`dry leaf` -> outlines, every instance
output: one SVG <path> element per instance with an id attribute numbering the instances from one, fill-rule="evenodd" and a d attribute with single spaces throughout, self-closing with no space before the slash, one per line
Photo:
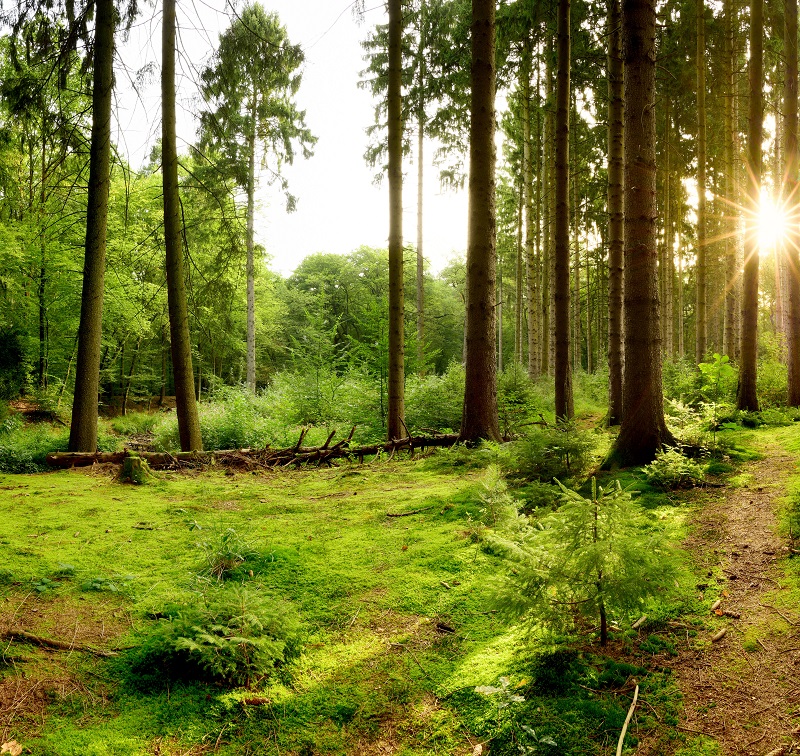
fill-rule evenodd
<path id="1" fill-rule="evenodd" d="M 10 756 L 20 756 L 23 750 L 21 745 L 17 741 L 14 740 L 7 742 L 0 745 L 0 754 L 10 754 Z"/>
<path id="2" fill-rule="evenodd" d="M 483 752 L 483 748 L 482 744 L 476 744 L 473 749 L 472 756 L 480 756 Z"/>

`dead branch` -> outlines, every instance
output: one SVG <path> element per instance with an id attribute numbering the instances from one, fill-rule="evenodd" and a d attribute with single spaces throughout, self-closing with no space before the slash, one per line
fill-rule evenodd
<path id="1" fill-rule="evenodd" d="M 632 703 L 630 707 L 621 732 L 616 751 L 616 756 L 621 756 L 623 747 L 624 740 L 626 733 L 637 703 L 639 692 L 639 687 L 637 683 Z"/>
<path id="2" fill-rule="evenodd" d="M 0 634 L 0 639 L 10 641 L 19 640 L 53 650 L 68 651 L 75 651 L 89 653 L 96 656 L 107 657 L 113 657 L 119 655 L 115 651 L 107 651 L 87 646 L 82 646 L 36 635 L 20 629 L 5 631 Z"/>

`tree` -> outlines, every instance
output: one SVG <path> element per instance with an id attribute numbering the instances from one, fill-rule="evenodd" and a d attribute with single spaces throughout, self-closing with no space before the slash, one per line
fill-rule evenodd
<path id="1" fill-rule="evenodd" d="M 203 93 L 208 109 L 201 114 L 201 146 L 211 149 L 222 173 L 233 178 L 247 194 L 247 361 L 246 384 L 252 392 L 256 386 L 255 338 L 254 228 L 257 151 L 260 145 L 264 149 L 263 159 L 271 171 L 272 181 L 277 181 L 286 194 L 287 210 L 291 212 L 297 204 L 279 170 L 284 163 L 292 163 L 297 148 L 307 159 L 316 140 L 305 125 L 305 112 L 298 109 L 293 101 L 301 83 L 300 67 L 305 59 L 301 47 L 290 44 L 286 31 L 274 13 L 268 14 L 259 3 L 246 6 L 220 38 L 220 44 L 212 63 L 202 71 Z"/>
<path id="2" fill-rule="evenodd" d="M 92 105 L 92 124 L 83 279 L 76 373 L 80 377 L 76 381 L 69 444 L 69 451 L 95 451 L 97 446 L 98 399 L 105 267 L 106 237 L 111 158 L 111 105 L 112 101 L 115 12 L 113 0 L 96 0 L 95 7 L 96 16 L 93 65 L 94 79 Z"/>
<path id="3" fill-rule="evenodd" d="M 181 449 L 187 451 L 203 449 L 196 402 L 184 274 L 178 181 L 178 161 L 176 135 L 175 90 L 175 0 L 163 0 L 162 39 L 162 168 L 164 212 L 164 233 L 171 346 L 176 402 Z"/>
<path id="4" fill-rule="evenodd" d="M 800 256 L 800 231 L 798 223 L 798 172 L 800 159 L 798 153 L 798 6 L 797 0 L 784 0 L 785 38 L 784 127 L 784 200 L 790 220 L 788 224 L 789 232 L 785 249 L 788 265 L 788 332 L 787 336 L 788 358 L 788 400 L 790 406 L 800 406 Z"/>
<path id="5" fill-rule="evenodd" d="M 696 0 L 696 73 L 697 95 L 697 174 L 698 196 L 697 225 L 696 301 L 695 313 L 696 337 L 695 359 L 698 364 L 705 358 L 708 331 L 707 312 L 707 268 L 706 219 L 706 97 L 705 56 L 706 52 L 705 39 L 705 0 Z"/>
<path id="6" fill-rule="evenodd" d="M 625 115 L 624 122 L 624 338 L 625 360 L 623 380 L 623 416 L 619 434 L 606 464 L 639 465 L 652 461 L 663 446 L 674 444 L 674 440 L 666 426 L 663 411 L 658 285 L 657 279 L 655 121 L 655 41 L 656 19 L 655 0 L 622 0 L 622 19 Z"/>
<path id="7" fill-rule="evenodd" d="M 622 323 L 623 297 L 622 292 L 624 236 L 623 180 L 624 160 L 624 98 L 620 0 L 608 0 L 608 53 L 607 57 L 608 99 L 608 201 L 609 287 L 608 305 L 609 339 L 608 361 L 609 365 L 609 401 L 608 424 L 613 426 L 620 423 L 622 415 L 622 386 L 623 364 Z"/>
<path id="8" fill-rule="evenodd" d="M 747 164 L 748 170 L 747 195 L 747 210 L 745 217 L 744 263 L 741 326 L 742 330 L 739 381 L 737 393 L 737 409 L 758 411 L 757 386 L 757 340 L 759 269 L 758 228 L 757 219 L 760 199 L 762 158 L 763 78 L 763 0 L 751 0 L 749 83 L 750 98 L 748 116 Z"/>
<path id="9" fill-rule="evenodd" d="M 569 331 L 570 326 L 570 256 L 569 233 L 570 229 L 569 196 L 570 72 L 570 0 L 559 0 L 557 8 L 557 66 L 555 132 L 555 180 L 554 267 L 555 365 L 555 415 L 561 422 L 571 419 L 574 413 L 571 372 Z"/>
<path id="10" fill-rule="evenodd" d="M 466 318 L 465 391 L 460 440 L 473 442 L 482 439 L 499 440 L 497 399 L 495 307 L 495 200 L 494 181 L 495 159 L 494 129 L 495 117 L 495 0 L 473 0 L 471 32 L 471 83 L 468 238 L 466 281 Z"/>
<path id="11" fill-rule="evenodd" d="M 403 23 L 400 0 L 389 0 L 389 7 L 388 124 L 389 234 L 389 350 L 387 435 L 389 439 L 402 438 L 407 435 L 404 425 L 404 306 L 402 208 L 402 145 L 403 127 L 402 104 L 402 54 L 401 43 Z"/>

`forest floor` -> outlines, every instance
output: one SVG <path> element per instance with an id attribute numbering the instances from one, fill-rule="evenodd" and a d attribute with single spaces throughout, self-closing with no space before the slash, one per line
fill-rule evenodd
<path id="1" fill-rule="evenodd" d="M 686 546 L 695 561 L 697 575 L 717 579 L 723 587 L 712 639 L 724 630 L 723 637 L 703 643 L 691 643 L 687 632 L 686 642 L 670 665 L 684 700 L 679 730 L 695 738 L 692 753 L 757 756 L 780 756 L 800 752 L 800 593 L 785 573 L 787 542 L 777 534 L 777 514 L 798 467 L 798 458 L 777 441 L 759 436 L 761 460 L 750 462 L 736 479 L 740 485 L 728 485 L 705 495 L 706 502 L 695 513 Z M 637 753 L 644 754 L 663 753 L 645 739 Z"/>

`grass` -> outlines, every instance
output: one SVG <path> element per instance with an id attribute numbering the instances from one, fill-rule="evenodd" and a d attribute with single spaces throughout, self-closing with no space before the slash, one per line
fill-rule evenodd
<path id="1" fill-rule="evenodd" d="M 428 457 L 318 470 L 226 475 L 221 472 L 159 473 L 141 487 L 120 483 L 111 469 L 0 476 L 0 544 L 6 557 L 0 576 L 0 627 L 21 621 L 28 631 L 86 646 L 120 649 L 120 656 L 108 660 L 83 653 L 55 653 L 17 643 L 5 649 L 0 670 L 0 701 L 32 691 L 12 717 L 0 702 L 0 737 L 20 741 L 31 754 L 142 756 L 146 754 L 348 754 L 352 753 L 469 754 L 476 743 L 491 743 L 491 754 L 519 754 L 521 746 L 559 756 L 605 755 L 618 736 L 628 706 L 627 681 L 636 676 L 654 710 L 639 713 L 638 733 L 676 723 L 678 698 L 667 669 L 675 644 L 666 622 L 689 611 L 706 615 L 712 598 L 699 600 L 690 575 L 678 602 L 657 607 L 643 633 L 616 632 L 608 657 L 583 644 L 562 665 L 566 673 L 555 681 L 542 672 L 553 664 L 549 648 L 527 641 L 494 611 L 494 583 L 507 567 L 486 545 L 483 492 L 488 466 L 497 462 L 496 447 L 476 451 L 444 450 Z M 168 606 L 194 605 L 221 583 L 239 584 L 295 609 L 302 625 L 305 653 L 275 678 L 240 688 L 163 677 L 144 682 L 132 675 L 128 656 L 151 634 Z M 685 534 L 689 493 L 674 496 L 649 489 L 640 473 L 628 477 L 647 496 L 647 514 L 677 541 Z M 501 708 L 496 697 L 476 693 L 476 686 L 495 686 L 506 676 L 519 700 Z M 511 491 L 522 498 L 530 485 Z"/>

